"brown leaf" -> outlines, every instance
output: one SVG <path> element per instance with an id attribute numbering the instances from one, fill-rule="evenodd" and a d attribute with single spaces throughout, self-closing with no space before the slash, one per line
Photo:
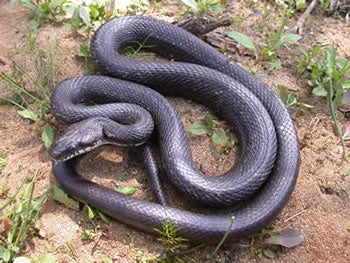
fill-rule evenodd
<path id="1" fill-rule="evenodd" d="M 9 232 L 12 227 L 11 220 L 9 218 L 5 218 L 3 221 L 4 228 L 6 232 Z"/>

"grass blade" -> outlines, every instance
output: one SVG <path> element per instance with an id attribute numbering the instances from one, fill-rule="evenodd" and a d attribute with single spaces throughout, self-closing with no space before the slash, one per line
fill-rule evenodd
<path id="1" fill-rule="evenodd" d="M 327 97 L 330 109 L 331 116 L 335 126 L 336 131 L 339 137 L 341 143 L 343 155 L 345 158 L 346 152 L 345 143 L 342 134 L 341 130 L 340 130 L 338 122 L 336 118 L 335 107 L 333 99 L 334 92 L 333 88 L 333 84 L 331 79 L 329 79 L 329 86 L 328 95 Z"/>

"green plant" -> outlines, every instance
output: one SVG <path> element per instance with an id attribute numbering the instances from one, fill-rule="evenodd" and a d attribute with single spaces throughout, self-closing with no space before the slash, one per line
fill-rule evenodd
<path id="1" fill-rule="evenodd" d="M 84 35 L 88 35 L 101 25 L 101 24 L 114 17 L 119 13 L 123 13 L 118 8 L 119 1 L 109 0 L 42 0 L 44 1 L 36 0 L 11 0 L 12 3 L 17 2 L 21 5 L 29 10 L 28 14 L 31 20 L 29 25 L 30 29 L 35 29 L 49 22 L 61 23 L 65 23 L 64 28 Z M 149 7 L 149 3 L 148 0 L 130 0 L 126 2 L 126 7 L 125 14 L 136 14 L 140 15 L 146 12 Z"/>
<path id="2" fill-rule="evenodd" d="M 30 181 L 24 193 L 19 195 L 23 185 L 27 183 L 27 178 L 25 178 L 15 194 L 11 197 L 8 200 L 5 204 L 0 207 L 0 211 L 4 212 L 0 216 L 0 221 L 5 227 L 4 236 L 0 236 L 0 259 L 4 262 L 11 262 L 14 256 L 21 252 L 22 246 L 26 236 L 30 234 L 37 219 L 43 203 L 46 197 L 46 193 L 37 197 L 33 197 L 36 179 L 35 175 Z"/>
<path id="3" fill-rule="evenodd" d="M 313 56 L 308 64 L 309 79 L 308 84 L 313 87 L 312 93 L 315 95 L 327 98 L 328 103 L 330 110 L 331 116 L 334 122 L 337 133 L 341 141 L 344 154 L 345 152 L 345 147 L 343 137 L 336 118 L 335 110 L 342 102 L 345 91 L 350 88 L 350 80 L 349 76 L 350 72 L 350 61 L 343 58 L 338 57 L 336 47 L 331 46 L 326 49 L 322 49 L 318 48 L 315 56 Z"/>
<path id="4" fill-rule="evenodd" d="M 164 246 L 166 257 L 162 262 L 183 262 L 179 256 L 179 252 L 184 249 L 187 248 L 187 244 L 188 240 L 178 235 L 178 228 L 172 221 L 168 220 L 167 220 L 161 223 L 161 229 L 154 229 L 159 235 L 159 236 L 157 240 L 162 243 L 163 247 Z"/>
<path id="5" fill-rule="evenodd" d="M 308 49 L 303 47 L 299 47 L 298 51 L 295 57 L 295 68 L 294 73 L 298 75 L 303 75 L 312 69 L 311 65 L 317 58 L 322 48 L 322 45 L 318 44 L 320 45 L 315 46 L 312 50 L 308 50 Z"/>
<path id="6" fill-rule="evenodd" d="M 148 59 L 152 59 L 156 58 L 156 54 L 152 52 L 146 52 L 151 50 L 156 46 L 147 43 L 148 39 L 152 36 L 151 32 L 142 42 L 136 41 L 129 41 L 125 47 L 123 48 L 121 53 L 125 56 L 126 56 L 133 59 L 138 59 L 143 60 Z"/>
<path id="7" fill-rule="evenodd" d="M 350 143 L 350 123 L 349 121 L 344 123 L 343 123 L 341 127 L 342 136 L 344 143 L 347 143 L 347 146 L 350 146 L 349 141 Z M 340 138 L 338 144 L 342 143 L 341 142 Z"/>
<path id="8" fill-rule="evenodd" d="M 31 19 L 29 26 L 32 29 L 36 29 L 46 23 L 51 22 L 60 22 L 64 20 L 66 12 L 66 8 L 68 7 L 70 0 L 45 0 L 41 1 L 37 0 L 18 0 L 21 5 L 29 10 L 28 14 Z M 11 0 L 12 4 L 18 1 L 16 0 Z"/>
<path id="9" fill-rule="evenodd" d="M 2 171 L 3 170 L 7 163 L 7 153 L 3 151 L 0 151 L 0 175 Z"/>
<path id="10" fill-rule="evenodd" d="M 116 16 L 115 1 L 107 0 L 42 0 L 44 1 L 36 0 L 12 0 L 11 3 L 17 2 L 21 5 L 29 10 L 28 14 L 31 20 L 29 25 L 30 29 L 35 29 L 49 22 L 61 23 L 65 21 L 65 29 L 74 30 L 82 34 L 89 33 L 98 27 L 103 23 L 113 17 Z"/>
<path id="11" fill-rule="evenodd" d="M 295 10 L 301 10 L 306 8 L 307 7 L 306 2 L 305 0 L 293 0 L 295 1 L 291 1 L 293 2 L 293 6 Z"/>
<path id="12" fill-rule="evenodd" d="M 105 1 L 107 0 L 101 1 L 74 1 L 70 0 L 70 8 L 69 15 L 70 19 L 68 23 L 65 24 L 65 28 L 69 30 L 74 30 L 78 32 L 83 34 L 87 33 L 88 34 L 92 31 L 98 28 L 100 25 L 116 15 L 114 7 L 114 1 Z"/>
<path id="13" fill-rule="evenodd" d="M 53 141 L 54 135 L 54 131 L 50 116 L 50 110 L 49 101 L 50 95 L 55 86 L 58 69 L 56 63 L 56 55 L 59 49 L 59 44 L 57 40 L 51 40 L 47 49 L 45 50 L 38 47 L 34 38 L 30 36 L 29 39 L 29 50 L 32 55 L 33 63 L 28 69 L 12 60 L 12 76 L 4 72 L 0 72 L 0 77 L 4 82 L 4 90 L 13 90 L 17 97 L 18 98 L 8 98 L 0 95 L 0 100 L 7 102 L 18 108 L 18 114 L 24 118 L 29 119 L 39 124 L 42 140 L 45 147 L 49 148 Z"/>
<path id="14" fill-rule="evenodd" d="M 332 1 L 330 0 L 322 0 L 318 1 L 320 2 L 320 7 L 323 13 L 325 13 L 330 5 Z"/>
<path id="15" fill-rule="evenodd" d="M 208 262 L 206 261 L 214 262 L 218 262 L 218 252 L 224 243 L 231 231 L 233 227 L 236 217 L 232 216 L 230 223 L 224 235 L 218 244 L 215 248 L 207 246 L 203 244 L 191 247 L 188 247 L 187 240 L 183 238 L 178 236 L 178 229 L 175 224 L 168 220 L 162 223 L 162 229 L 154 229 L 160 236 L 158 239 L 162 244 L 165 248 L 165 257 L 161 257 L 163 258 L 158 261 L 163 263 L 174 262 Z"/>
<path id="16" fill-rule="evenodd" d="M 96 243 L 102 236 L 106 236 L 106 233 L 102 230 L 100 225 L 98 225 L 92 228 L 84 229 L 82 232 L 81 239 L 84 240 L 94 240 Z"/>
<path id="17" fill-rule="evenodd" d="M 58 187 L 54 185 L 50 185 L 49 192 L 51 198 L 56 201 L 64 205 L 69 208 L 79 211 L 82 210 L 83 213 L 90 222 L 94 219 L 100 219 L 106 223 L 108 224 L 112 221 L 111 220 L 108 216 L 104 214 L 97 209 L 89 206 L 90 205 L 85 204 L 81 204 L 80 202 L 73 199 L 69 197 L 68 196 L 63 190 Z"/>
<path id="18" fill-rule="evenodd" d="M 125 12 L 121 12 L 124 13 L 127 15 L 143 15 L 148 9 L 150 5 L 149 1 L 147 0 L 128 0 L 126 1 L 128 5 L 127 6 Z"/>
<path id="19" fill-rule="evenodd" d="M 350 61 L 343 58 L 337 57 L 337 51 L 335 47 L 331 46 L 327 50 L 323 50 L 323 52 L 310 63 L 310 80 L 309 84 L 313 87 L 312 93 L 317 96 L 326 97 L 329 92 L 329 81 L 331 81 L 334 90 L 333 99 L 337 106 L 340 104 L 346 90 L 350 88 L 350 81 L 349 77 L 350 69 Z"/>
<path id="20" fill-rule="evenodd" d="M 229 154 L 233 147 L 238 144 L 237 140 L 232 134 L 226 133 L 229 131 L 221 127 L 223 122 L 220 122 L 218 118 L 212 113 L 208 112 L 199 119 L 199 121 L 194 121 L 190 127 L 186 130 L 195 135 L 207 135 L 211 136 L 212 141 L 216 146 L 220 147 L 221 150 L 219 155 L 224 154 Z"/>
<path id="21" fill-rule="evenodd" d="M 80 49 L 77 55 L 77 57 L 81 58 L 83 61 L 85 74 L 88 75 L 92 75 L 96 73 L 95 63 L 90 51 L 90 46 L 87 44 L 82 44 L 80 47 Z"/>
<path id="22" fill-rule="evenodd" d="M 280 89 L 280 97 L 287 107 L 290 113 L 292 118 L 295 119 L 296 117 L 300 112 L 301 108 L 311 108 L 314 106 L 304 103 L 298 102 L 298 98 L 296 94 L 292 92 L 288 92 L 288 91 L 287 87 L 283 86 L 281 86 Z"/>
<path id="23" fill-rule="evenodd" d="M 48 117 L 49 111 L 49 103 L 40 99 L 35 96 L 21 85 L 15 81 L 10 77 L 3 72 L 0 72 L 0 78 L 2 79 L 12 86 L 20 96 L 23 103 L 14 101 L 16 100 L 0 97 L 0 99 L 4 100 L 10 103 L 19 109 L 17 113 L 24 118 L 29 119 L 36 122 L 42 122 L 43 127 L 42 130 L 41 135 L 43 143 L 46 148 L 50 147 L 53 141 L 54 137 L 54 131 L 51 125 Z M 30 106 L 29 99 L 37 105 L 37 109 L 31 109 Z"/>
<path id="24" fill-rule="evenodd" d="M 144 249 L 139 249 L 135 247 L 134 242 L 132 239 L 129 245 L 129 247 L 131 252 L 130 253 L 131 262 L 146 263 L 157 262 L 161 262 L 158 257 L 157 255 L 153 255 L 148 251 Z"/>
<path id="25" fill-rule="evenodd" d="M 44 254 L 41 254 L 41 255 L 37 257 L 35 256 L 31 256 L 30 258 L 25 256 L 21 256 L 17 257 L 14 258 L 13 263 L 29 263 L 27 262 L 34 263 L 55 263 L 57 262 L 54 257 L 54 256 L 48 253 Z"/>
<path id="26" fill-rule="evenodd" d="M 265 58 L 268 62 L 272 62 L 275 58 L 278 51 L 279 50 L 283 47 L 287 47 L 289 45 L 297 43 L 301 38 L 301 36 L 297 34 L 294 34 L 290 33 L 284 34 L 284 31 L 290 18 L 291 14 L 290 8 L 285 11 L 284 17 L 281 24 L 279 28 L 275 31 L 270 32 L 267 44 L 267 46 L 262 48 L 262 53 Z"/>
<path id="27" fill-rule="evenodd" d="M 243 46 L 253 51 L 256 58 L 258 61 L 260 56 L 262 56 L 264 61 L 268 63 L 274 68 L 281 68 L 281 63 L 279 59 L 276 59 L 278 53 L 281 49 L 297 43 L 301 39 L 301 35 L 290 33 L 283 33 L 286 27 L 291 15 L 291 10 L 287 9 L 284 13 L 284 17 L 280 26 L 276 31 L 272 30 L 269 34 L 266 44 L 261 44 L 257 47 L 254 43 L 251 38 L 239 32 L 235 31 L 228 32 L 227 36 L 231 38 Z"/>
<path id="28" fill-rule="evenodd" d="M 215 257 L 217 254 L 219 250 L 224 243 L 231 231 L 233 227 L 235 221 L 235 217 L 233 216 L 232 215 L 230 223 L 224 235 L 216 247 L 212 255 L 212 257 Z"/>
<path id="29" fill-rule="evenodd" d="M 250 235 L 251 242 L 250 243 L 250 254 L 255 257 L 260 258 L 266 257 L 267 258 L 277 258 L 280 247 L 291 248 L 300 245 L 304 240 L 304 235 L 301 231 L 290 228 L 286 228 L 281 230 L 282 231 L 277 231 L 273 230 L 263 229 L 259 232 Z M 257 243 L 257 246 L 254 244 Z M 255 241 L 258 240 L 258 242 Z"/>
<path id="30" fill-rule="evenodd" d="M 68 255 L 67 254 L 69 253 L 66 253 L 66 256 L 73 262 L 80 262 L 79 257 L 77 253 L 75 248 L 74 247 L 70 242 L 67 242 L 61 245 L 69 252 L 70 256 Z"/>
<path id="31" fill-rule="evenodd" d="M 159 241 L 165 246 L 165 250 L 173 254 L 174 253 L 178 250 L 187 247 L 187 244 L 184 243 L 188 241 L 188 240 L 180 236 L 178 236 L 178 228 L 172 221 L 168 220 L 164 221 L 166 222 L 162 222 L 162 228 L 160 229 L 154 229 L 159 235 L 158 241 Z"/>
<path id="32" fill-rule="evenodd" d="M 186 6 L 192 9 L 196 12 L 198 12 L 202 14 L 206 13 L 207 11 L 216 13 L 220 13 L 224 11 L 225 10 L 226 2 L 227 1 L 217 0 L 181 0 Z"/>
<path id="33" fill-rule="evenodd" d="M 274 2 L 279 6 L 283 8 L 288 8 L 288 7 L 292 10 L 301 10 L 306 8 L 307 7 L 306 2 L 305 0 L 291 0 L 287 1 L 281 0 L 275 0 Z"/>

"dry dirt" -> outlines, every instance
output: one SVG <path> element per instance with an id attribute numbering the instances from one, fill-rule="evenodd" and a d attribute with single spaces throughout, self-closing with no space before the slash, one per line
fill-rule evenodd
<path id="1" fill-rule="evenodd" d="M 291 249 L 271 248 L 276 250 L 277 259 L 257 258 L 250 252 L 261 245 L 255 243 L 245 247 L 234 244 L 228 244 L 219 252 L 219 256 L 229 262 L 350 262 L 350 214 L 349 203 L 350 181 L 350 167 L 348 162 L 341 162 L 341 148 L 336 144 L 337 139 L 326 103 L 324 99 L 312 97 L 306 81 L 291 74 L 291 68 L 285 67 L 279 70 L 267 71 L 259 66 L 258 74 L 276 91 L 283 85 L 296 92 L 300 101 L 313 105 L 313 109 L 305 109 L 295 122 L 300 140 L 301 162 L 298 182 L 288 204 L 268 228 L 278 230 L 289 227 L 302 231 L 306 238 L 301 245 Z M 101 221 L 88 222 L 82 213 L 67 208 L 48 198 L 44 205 L 36 227 L 40 231 L 27 239 L 23 255 L 36 257 L 49 252 L 59 262 L 102 262 L 106 259 L 111 259 L 115 262 L 140 262 L 143 256 L 160 255 L 162 247 L 155 237 L 143 233 L 117 222 L 106 224 Z M 38 174 L 35 195 L 46 192 L 51 182 L 51 164 L 48 152 L 43 146 L 38 131 L 38 125 L 20 117 L 12 107 L 0 106 L 0 127 L 1 141 L 0 150 L 7 153 L 7 165 L 0 176 L 0 185 L 3 189 L 9 187 L 12 194 L 26 175 Z M 123 185 L 138 185 L 137 197 L 143 198 L 147 195 L 148 186 L 141 183 L 144 172 L 142 168 L 129 166 L 128 150 L 105 146 L 102 150 L 96 151 L 84 158 L 82 171 L 86 177 L 91 178 L 107 185 L 113 180 L 118 180 Z M 31 65 L 31 57 L 28 53 L 28 20 L 25 10 L 17 6 L 10 6 L 7 1 L 0 0 L 0 70 L 11 74 L 11 60 L 26 66 Z M 83 65 L 76 57 L 82 40 L 56 26 L 49 25 L 40 29 L 37 36 L 39 46 L 45 48 L 50 39 L 58 39 L 60 43 L 60 51 L 57 58 L 59 69 L 57 81 L 83 74 Z M 304 38 L 305 45 L 312 46 L 318 42 L 326 41 L 335 45 L 338 49 L 340 55 L 350 59 L 350 30 L 342 20 L 320 16 L 313 16 L 307 23 Z M 232 156 L 226 157 L 222 163 L 218 163 L 216 151 L 208 138 L 190 136 L 192 150 L 196 164 L 207 174 L 219 174 L 230 165 Z M 249 1 L 238 1 L 230 4 L 233 16 L 240 22 L 235 24 L 246 34 L 253 35 L 260 18 L 254 15 L 253 8 L 260 8 Z M 204 108 L 182 99 L 173 99 L 174 104 L 181 113 L 183 120 L 188 123 L 189 117 L 195 118 L 203 114 Z M 180 18 L 177 5 L 170 5 L 165 0 L 161 6 L 148 12 L 152 15 L 170 21 Z M 99 225 L 104 234 L 97 240 L 81 240 L 82 229 L 93 228 Z M 249 69 L 255 64 L 252 57 L 246 57 L 228 52 L 231 57 Z M 194 254 L 192 262 L 200 262 L 204 259 L 197 260 Z M 6 200 L 6 196 L 0 196 L 1 204 Z M 74 248 L 74 252 L 69 248 L 69 244 Z M 228 31 L 233 28 L 224 28 Z"/>

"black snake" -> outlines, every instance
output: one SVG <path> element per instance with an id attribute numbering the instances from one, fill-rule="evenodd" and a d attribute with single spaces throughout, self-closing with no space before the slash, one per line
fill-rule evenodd
<path id="1" fill-rule="evenodd" d="M 153 127 L 146 113 L 140 107 L 148 111 L 153 119 L 160 146 L 162 164 L 169 179 L 181 193 L 194 202 L 209 207 L 217 206 L 226 209 L 214 214 L 195 213 L 136 199 L 105 188 L 80 177 L 75 171 L 75 158 L 69 160 L 53 162 L 53 172 L 61 187 L 71 195 L 98 208 L 115 219 L 147 232 L 155 233 L 154 228 L 162 228 L 162 222 L 169 220 L 179 228 L 179 235 L 192 241 L 215 244 L 222 238 L 230 225 L 232 216 L 236 218 L 227 240 L 234 240 L 245 237 L 263 228 L 276 216 L 286 203 L 293 190 L 298 175 L 299 161 L 298 141 L 293 123 L 286 108 L 277 95 L 262 82 L 222 54 L 201 40 L 176 26 L 150 17 L 130 16 L 111 20 L 100 27 L 92 39 L 91 50 L 100 72 L 107 76 L 85 76 L 66 80 L 58 85 L 51 97 L 52 109 L 56 116 L 70 123 L 78 122 L 59 140 L 52 152 L 53 157 L 65 159 L 64 148 L 68 148 L 68 158 L 102 144 L 100 139 L 92 142 L 92 136 L 107 136 L 107 142 L 117 136 L 102 125 L 109 126 L 114 130 L 113 124 L 102 124 L 107 117 L 114 118 L 124 130 L 121 137 L 133 130 L 137 134 L 126 140 L 125 144 L 140 144 L 150 136 Z M 187 139 L 180 119 L 167 100 L 157 92 L 185 97 L 206 105 L 233 127 L 240 142 L 240 157 L 235 166 L 224 175 L 212 177 L 205 176 L 194 166 L 190 153 Z M 147 46 L 156 53 L 173 61 L 139 61 L 120 55 L 121 49 L 131 42 L 143 43 L 146 39 Z M 149 162 L 150 173 L 156 173 L 155 163 L 149 151 L 145 151 L 145 157 Z M 89 121 L 81 121 L 89 116 L 98 118 L 89 129 Z M 138 136 L 137 126 L 147 130 L 146 135 Z M 133 113 L 122 117 L 129 109 Z M 120 109 L 115 103 L 122 103 Z M 146 121 L 142 121 L 145 114 Z"/>

